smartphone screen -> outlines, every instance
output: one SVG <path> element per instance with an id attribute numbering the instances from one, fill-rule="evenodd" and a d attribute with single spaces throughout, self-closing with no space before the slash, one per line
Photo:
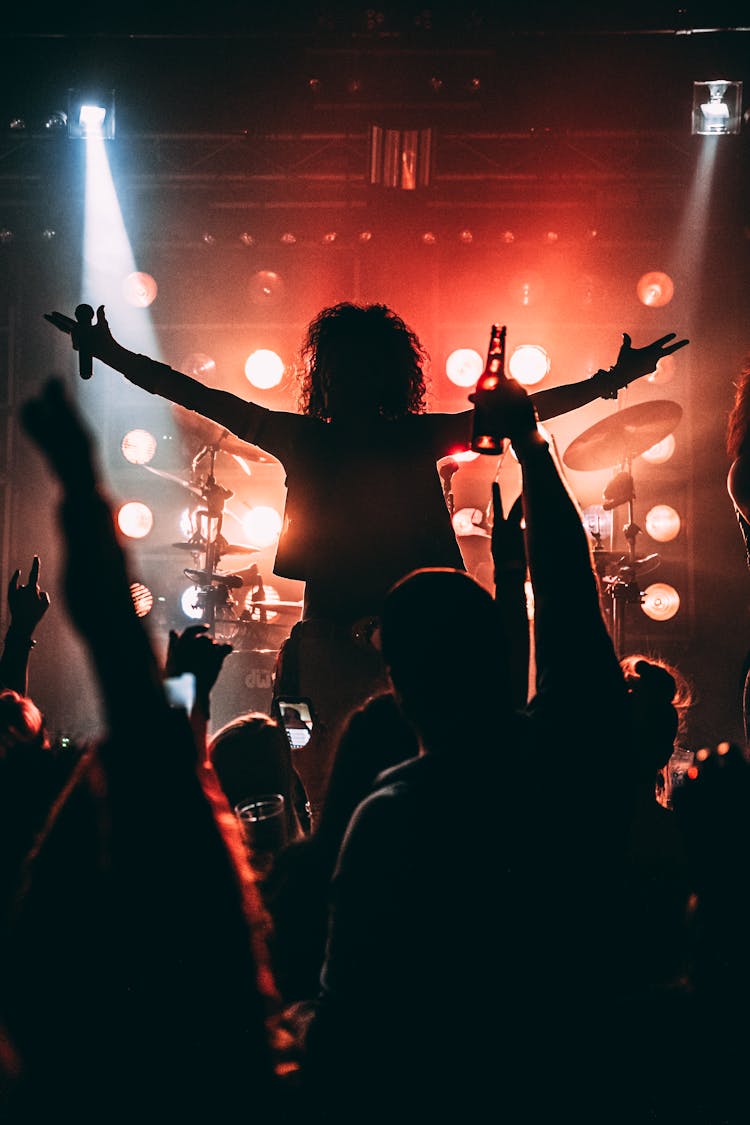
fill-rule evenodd
<path id="1" fill-rule="evenodd" d="M 292 699 L 278 698 L 275 702 L 291 748 L 300 749 L 310 741 L 313 725 L 312 707 L 308 699 Z"/>

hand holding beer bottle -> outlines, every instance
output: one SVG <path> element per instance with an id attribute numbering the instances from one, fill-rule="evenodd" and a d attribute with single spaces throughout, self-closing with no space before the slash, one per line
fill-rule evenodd
<path id="1" fill-rule="evenodd" d="M 478 381 L 474 392 L 468 396 L 474 407 L 472 425 L 471 448 L 474 452 L 497 456 L 505 452 L 506 441 L 510 440 L 517 454 L 527 444 L 532 436 L 538 434 L 536 416 L 531 398 L 526 391 L 513 377 L 506 374 L 505 365 L 506 326 L 492 325 L 486 366 Z"/>

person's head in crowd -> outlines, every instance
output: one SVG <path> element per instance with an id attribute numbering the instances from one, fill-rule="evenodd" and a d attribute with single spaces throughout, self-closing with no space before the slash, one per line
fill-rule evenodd
<path id="1" fill-rule="evenodd" d="M 275 720 L 263 712 L 248 712 L 239 715 L 219 729 L 208 742 L 208 757 L 219 784 L 231 808 L 247 799 L 270 793 L 278 793 L 284 796 L 288 839 L 293 840 L 308 830 L 309 824 L 304 789 L 292 761 L 291 752 L 285 732 Z"/>
<path id="2" fill-rule="evenodd" d="M 658 657 L 634 653 L 620 660 L 627 688 L 633 739 L 634 756 L 631 763 L 637 772 L 638 780 L 645 782 L 654 781 L 659 771 L 664 771 L 674 751 L 678 739 L 685 736 L 688 712 L 693 700 L 692 690 L 685 676 L 673 665 Z"/>
<path id="3" fill-rule="evenodd" d="M 393 419 L 424 411 L 426 390 L 424 367 L 428 356 L 417 336 L 392 309 L 382 304 L 362 305 L 349 302 L 341 302 L 320 311 L 308 326 L 301 349 L 300 404 L 304 413 L 321 419 L 338 421 L 375 416 Z"/>
<path id="4" fill-rule="evenodd" d="M 476 730 L 511 712 L 507 654 L 496 604 L 489 592 L 467 573 L 447 568 L 430 568 L 414 571 L 392 586 L 385 599 L 381 616 L 381 651 L 402 710 L 417 731 L 424 749 L 452 749 L 461 730 Z"/>
<path id="5" fill-rule="evenodd" d="M 0 690 L 0 760 L 3 760 L 15 751 L 42 750 L 49 748 L 49 740 L 42 714 L 32 699 L 11 689 Z"/>
<path id="6" fill-rule="evenodd" d="M 337 851 L 351 816 L 359 802 L 369 794 L 378 775 L 384 771 L 419 754 L 419 744 L 414 731 L 407 722 L 391 692 L 384 692 L 371 698 L 351 713 L 341 733 L 334 760 L 316 834 L 319 843 L 328 842 Z"/>

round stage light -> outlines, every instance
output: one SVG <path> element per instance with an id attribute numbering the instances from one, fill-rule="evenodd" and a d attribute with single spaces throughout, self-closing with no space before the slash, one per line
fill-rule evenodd
<path id="1" fill-rule="evenodd" d="M 447 357 L 445 366 L 446 376 L 450 382 L 459 387 L 474 387 L 478 380 L 484 368 L 484 361 L 482 357 L 476 350 L 468 348 L 461 348 L 453 350 Z"/>
<path id="2" fill-rule="evenodd" d="M 640 455 L 650 464 L 661 464 L 666 462 L 673 456 L 676 446 L 674 434 L 670 434 Z"/>
<path id="3" fill-rule="evenodd" d="M 148 535 L 153 526 L 154 518 L 151 509 L 145 503 L 134 501 L 123 503 L 117 514 L 117 523 L 121 532 L 128 538 L 141 539 Z"/>
<path id="4" fill-rule="evenodd" d="M 157 296 L 158 286 L 153 276 L 147 273 L 137 271 L 129 274 L 123 281 L 122 290 L 126 301 L 134 307 L 143 308 L 150 306 Z"/>
<path id="5" fill-rule="evenodd" d="M 550 359 L 544 348 L 538 345 L 530 344 L 522 344 L 515 348 L 509 360 L 509 372 L 520 383 L 525 386 L 535 385 L 543 380 L 550 370 Z"/>
<path id="6" fill-rule="evenodd" d="M 200 587 L 192 585 L 185 589 L 182 594 L 180 600 L 181 608 L 184 615 L 193 620 L 202 620 L 203 612 L 200 602 L 201 592 Z"/>
<path id="7" fill-rule="evenodd" d="M 659 271 L 651 271 L 642 275 L 637 282 L 636 289 L 639 300 L 648 307 L 664 307 L 671 301 L 674 294 L 674 283 L 667 273 Z"/>
<path id="8" fill-rule="evenodd" d="M 676 372 L 676 363 L 674 354 L 661 357 L 658 361 L 655 370 L 646 377 L 646 381 L 653 384 L 662 384 L 670 382 L 675 376 Z"/>
<path id="9" fill-rule="evenodd" d="M 247 357 L 244 367 L 244 372 L 250 384 L 258 389 L 269 389 L 279 385 L 284 375 L 285 367 L 283 360 L 277 353 L 269 349 L 257 349 Z"/>
<path id="10" fill-rule="evenodd" d="M 645 615 L 655 621 L 667 621 L 676 615 L 680 607 L 680 598 L 676 589 L 668 583 L 654 583 L 646 588 L 641 606 Z"/>
<path id="11" fill-rule="evenodd" d="M 130 590 L 136 615 L 139 617 L 146 617 L 153 607 L 154 601 L 153 595 L 147 586 L 139 582 L 134 582 L 130 584 Z"/>
<path id="12" fill-rule="evenodd" d="M 121 450 L 124 457 L 130 464 L 141 465 L 149 464 L 155 453 L 157 445 L 157 440 L 149 431 L 142 429 L 135 429 L 127 432 L 124 436 L 121 443 Z"/>
<path id="13" fill-rule="evenodd" d="M 653 506 L 648 512 L 645 519 L 646 530 L 650 537 L 659 542 L 667 542 L 676 538 L 680 531 L 681 527 L 680 517 L 676 510 L 668 505 L 662 504 Z"/>
<path id="14" fill-rule="evenodd" d="M 269 506 L 259 505 L 253 507 L 249 513 L 242 518 L 242 524 L 250 545 L 261 549 L 273 545 L 278 538 L 282 525 L 282 517 L 276 509 Z"/>
<path id="15" fill-rule="evenodd" d="M 210 379 L 214 378 L 216 374 L 216 361 L 209 355 L 202 352 L 192 352 L 183 359 L 181 369 L 184 373 L 199 380 Z"/>
<path id="16" fill-rule="evenodd" d="M 250 279 L 249 286 L 249 297 L 251 302 L 256 305 L 274 305 L 284 296 L 285 284 L 280 274 L 270 270 L 261 270 L 255 272 Z M 293 236 L 284 236 L 284 238 L 293 240 Z"/>

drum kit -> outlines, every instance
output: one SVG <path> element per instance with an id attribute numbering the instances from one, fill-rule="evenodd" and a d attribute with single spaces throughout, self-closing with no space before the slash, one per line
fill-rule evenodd
<path id="1" fill-rule="evenodd" d="M 639 579 L 659 566 L 660 558 L 654 553 L 638 558 L 636 546 L 641 529 L 634 520 L 635 491 L 632 473 L 633 460 L 662 441 L 674 431 L 682 416 L 682 407 L 673 401 L 656 400 L 624 408 L 590 427 L 569 445 L 562 458 L 567 467 L 576 471 L 617 470 L 604 489 L 602 508 L 605 513 L 627 504 L 627 518 L 622 530 L 626 545 L 623 551 L 607 549 L 602 542 L 603 534 L 598 526 L 589 527 L 594 543 L 593 558 L 606 600 L 605 607 L 616 652 L 620 657 L 626 653 L 625 641 L 626 607 L 643 603 Z"/>
<path id="2" fill-rule="evenodd" d="M 235 651 L 266 653 L 276 652 L 294 624 L 301 616 L 302 602 L 266 599 L 263 581 L 257 566 L 251 559 L 261 548 L 246 544 L 229 542 L 222 533 L 226 503 L 234 493 L 220 484 L 215 477 L 216 456 L 220 453 L 231 455 L 248 472 L 247 462 L 271 462 L 275 460 L 260 450 L 201 418 L 199 422 L 201 436 L 208 438 L 193 460 L 189 479 L 146 465 L 142 467 L 157 475 L 180 485 L 199 498 L 200 504 L 191 517 L 194 531 L 190 539 L 171 544 L 172 548 L 191 555 L 194 566 L 184 568 L 183 573 L 195 586 L 194 608 L 215 639 L 233 645 Z M 230 571 L 220 568 L 224 557 L 234 558 L 239 565 Z M 203 476 L 198 475 L 201 462 L 207 466 Z"/>

